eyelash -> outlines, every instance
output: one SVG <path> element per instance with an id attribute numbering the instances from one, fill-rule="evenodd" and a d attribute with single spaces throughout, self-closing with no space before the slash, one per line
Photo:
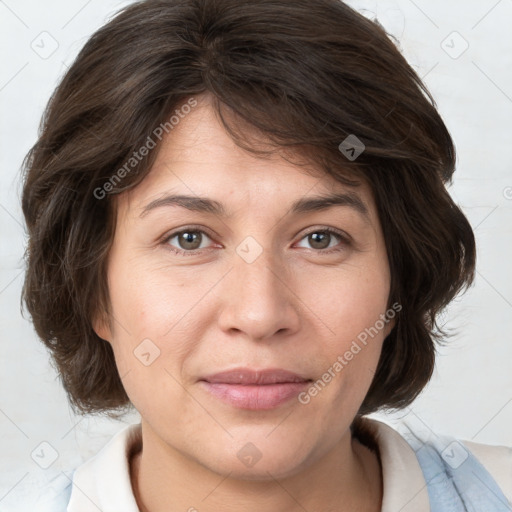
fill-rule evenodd
<path id="1" fill-rule="evenodd" d="M 176 231 L 165 237 L 161 242 L 167 249 L 176 254 L 183 255 L 198 255 L 207 249 L 186 250 L 179 249 L 170 245 L 169 241 L 175 237 L 185 232 L 202 233 L 211 238 L 213 238 L 207 232 L 194 226 L 192 226 Z M 344 233 L 333 228 L 317 228 L 305 233 L 301 239 L 302 240 L 311 234 L 316 233 L 326 233 L 338 237 L 343 245 L 350 245 L 350 237 Z M 343 247 L 336 246 L 329 249 L 318 249 L 320 250 L 309 249 L 320 254 L 329 254 L 335 252 L 339 252 L 343 250 Z"/>

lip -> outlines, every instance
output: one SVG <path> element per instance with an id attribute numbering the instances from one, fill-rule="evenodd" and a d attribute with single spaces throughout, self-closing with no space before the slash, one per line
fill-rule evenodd
<path id="1" fill-rule="evenodd" d="M 238 368 L 203 377 L 200 381 L 204 388 L 212 395 L 226 403 L 238 408 L 253 410 L 266 410 L 275 408 L 287 402 L 299 394 L 312 380 L 284 369 L 269 369 L 255 370 L 247 368 Z"/>
<path id="2" fill-rule="evenodd" d="M 266 369 L 256 370 L 249 368 L 236 368 L 231 370 L 216 373 L 205 377 L 201 379 L 210 383 L 235 384 L 244 385 L 261 385 L 285 383 L 298 383 L 311 380 L 310 379 L 290 371 L 282 369 Z"/>

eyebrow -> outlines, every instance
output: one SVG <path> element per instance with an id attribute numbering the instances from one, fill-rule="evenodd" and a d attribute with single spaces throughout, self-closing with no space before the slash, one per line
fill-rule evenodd
<path id="1" fill-rule="evenodd" d="M 362 200 L 357 194 L 351 192 L 312 196 L 297 200 L 291 206 L 290 213 L 295 214 L 301 214 L 316 211 L 322 211 L 337 206 L 344 206 L 349 207 L 355 210 L 360 214 L 369 222 L 370 220 L 368 208 Z M 182 195 L 168 195 L 154 200 L 145 206 L 140 216 L 141 219 L 151 211 L 163 207 L 178 206 L 194 212 L 199 212 L 213 214 L 222 217 L 229 217 L 222 203 L 212 199 L 205 197 Z"/>

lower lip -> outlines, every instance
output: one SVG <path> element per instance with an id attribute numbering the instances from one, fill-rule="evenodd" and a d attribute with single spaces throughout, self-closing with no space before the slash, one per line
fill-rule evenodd
<path id="1" fill-rule="evenodd" d="M 211 383 L 202 381 L 208 392 L 223 401 L 233 406 L 244 409 L 255 410 L 267 410 L 275 408 L 295 397 L 309 385 L 309 381 L 294 383 L 283 383 L 260 385 L 246 385 L 219 383 Z"/>

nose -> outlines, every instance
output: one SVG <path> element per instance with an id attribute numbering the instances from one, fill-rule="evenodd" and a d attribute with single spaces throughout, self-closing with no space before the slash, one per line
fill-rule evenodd
<path id="1" fill-rule="evenodd" d="M 300 327 L 300 300 L 294 291 L 290 269 L 286 269 L 281 261 L 274 257 L 269 250 L 265 250 L 253 261 L 247 260 L 235 252 L 233 256 L 233 267 L 222 283 L 222 289 L 216 294 L 223 298 L 221 305 L 221 311 L 218 317 L 218 325 L 224 332 L 244 334 L 246 338 L 257 341 L 268 340 L 277 336 L 286 336 L 298 331 Z"/>

